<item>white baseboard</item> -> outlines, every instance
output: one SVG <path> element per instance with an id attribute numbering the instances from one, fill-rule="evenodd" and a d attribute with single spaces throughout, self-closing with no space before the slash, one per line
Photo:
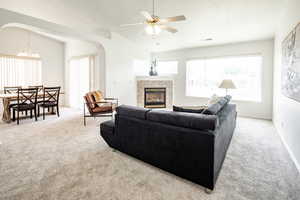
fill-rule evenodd
<path id="1" fill-rule="evenodd" d="M 282 133 L 280 129 L 276 126 L 274 122 L 273 122 L 276 129 L 277 133 L 280 137 L 282 142 L 287 150 L 289 154 L 297 169 L 300 174 L 300 165 L 297 160 L 290 148 L 284 138 L 281 133 Z"/>

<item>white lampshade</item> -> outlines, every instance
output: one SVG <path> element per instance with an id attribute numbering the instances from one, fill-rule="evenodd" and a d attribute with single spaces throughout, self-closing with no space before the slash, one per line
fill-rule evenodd
<path id="1" fill-rule="evenodd" d="M 230 89 L 236 89 L 236 87 L 232 80 L 228 79 L 223 80 L 222 82 L 219 86 L 219 88 Z"/>

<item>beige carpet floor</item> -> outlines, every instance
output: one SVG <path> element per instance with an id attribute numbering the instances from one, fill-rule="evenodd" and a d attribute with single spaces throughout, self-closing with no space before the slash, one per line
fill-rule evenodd
<path id="1" fill-rule="evenodd" d="M 113 152 L 104 142 L 99 135 L 99 119 L 89 118 L 87 127 L 83 126 L 81 114 L 75 110 L 63 109 L 61 117 L 47 116 L 45 122 L 41 119 L 37 122 L 30 120 L 23 120 L 18 127 L 15 123 L 9 124 L 0 123 L 0 199 L 14 199 L 18 200 L 37 199 L 53 199 L 62 200 L 75 199 L 126 200 L 219 200 L 273 199 L 272 200 L 300 199 L 300 179 L 299 174 L 270 122 L 266 121 L 243 118 L 238 118 L 238 124 L 214 192 L 209 195 L 205 193 L 202 187 L 151 166 L 119 152 Z"/>

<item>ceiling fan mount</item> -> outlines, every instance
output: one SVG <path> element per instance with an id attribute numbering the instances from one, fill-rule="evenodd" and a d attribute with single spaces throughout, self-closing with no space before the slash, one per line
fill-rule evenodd
<path id="1" fill-rule="evenodd" d="M 146 20 L 143 22 L 131 24 L 125 24 L 121 25 L 121 27 L 134 26 L 138 25 L 142 25 L 146 24 L 145 31 L 150 35 L 156 35 L 158 34 L 163 30 L 167 31 L 171 33 L 175 33 L 179 31 L 178 30 L 169 26 L 166 25 L 167 23 L 172 22 L 182 21 L 186 20 L 185 16 L 184 15 L 174 16 L 175 17 L 160 18 L 159 16 L 155 15 L 155 9 L 154 0 L 153 1 L 153 5 L 152 16 L 149 12 L 145 11 L 141 11 L 140 13 L 144 16 Z"/>

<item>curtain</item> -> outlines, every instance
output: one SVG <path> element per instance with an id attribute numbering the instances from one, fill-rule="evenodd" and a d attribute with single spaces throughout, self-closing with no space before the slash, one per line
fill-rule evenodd
<path id="1" fill-rule="evenodd" d="M 4 86 L 20 86 L 41 85 L 42 83 L 42 64 L 41 60 L 36 58 L 12 56 L 0 55 L 0 87 L 2 90 Z"/>

